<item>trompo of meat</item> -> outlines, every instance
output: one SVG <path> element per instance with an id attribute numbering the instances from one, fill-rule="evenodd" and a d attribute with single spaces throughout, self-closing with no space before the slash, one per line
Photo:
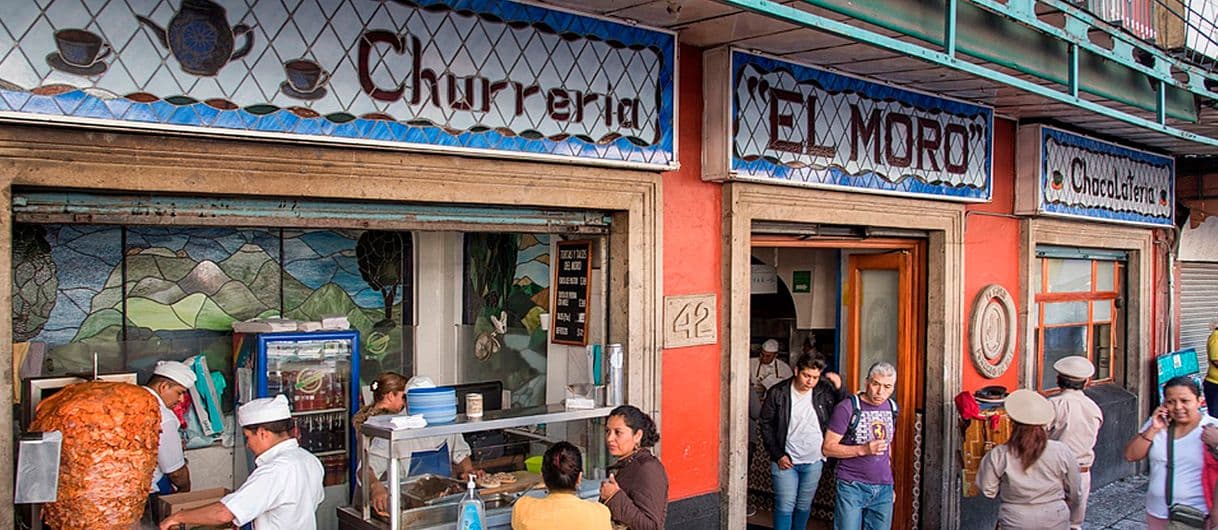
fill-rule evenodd
<path id="1" fill-rule="evenodd" d="M 86 382 L 66 387 L 40 403 L 30 427 L 31 431 L 60 431 L 63 435 L 57 501 L 46 505 L 43 512 L 45 521 L 58 530 L 85 530 L 130 528 L 142 515 L 149 490 L 157 453 L 161 417 L 157 399 L 145 389 L 128 383 Z"/>

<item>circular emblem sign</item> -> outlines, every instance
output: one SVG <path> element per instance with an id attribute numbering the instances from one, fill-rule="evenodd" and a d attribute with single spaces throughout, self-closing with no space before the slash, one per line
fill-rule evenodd
<path id="1" fill-rule="evenodd" d="M 970 323 L 970 352 L 972 360 L 978 371 L 987 378 L 996 378 L 1002 375 L 1009 367 L 1014 357 L 1017 320 L 1015 305 L 1013 299 L 1007 290 L 1000 285 L 992 284 L 981 290 L 974 303 Z"/>

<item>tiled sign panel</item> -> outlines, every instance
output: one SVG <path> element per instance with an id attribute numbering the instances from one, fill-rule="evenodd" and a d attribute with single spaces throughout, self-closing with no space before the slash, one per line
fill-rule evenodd
<path id="1" fill-rule="evenodd" d="M 1038 181 L 1038 204 L 1041 213 L 1128 223 L 1162 226 L 1171 226 L 1174 221 L 1175 200 L 1174 181 L 1175 159 L 1124 147 L 1045 126 L 1035 126 L 1039 133 L 1040 153 Z"/>
<path id="2" fill-rule="evenodd" d="M 674 102 L 675 37 L 670 34 L 503 0 L 130 0 L 122 1 L 58 0 L 7 3 L 0 23 L 0 74 L 0 114 L 44 120 L 47 115 L 66 122 L 99 120 L 147 128 L 184 128 L 301 137 L 317 140 L 521 153 L 668 167 L 675 163 Z"/>
<path id="3" fill-rule="evenodd" d="M 801 185 L 968 201 L 987 201 L 991 191 L 993 109 L 927 95 L 743 52 L 732 53 L 732 114 L 734 123 L 731 166 L 735 176 Z"/>

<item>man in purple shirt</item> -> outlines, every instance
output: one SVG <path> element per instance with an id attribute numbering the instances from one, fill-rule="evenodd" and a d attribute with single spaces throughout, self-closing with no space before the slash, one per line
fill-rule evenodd
<path id="1" fill-rule="evenodd" d="M 890 399 L 896 380 L 896 369 L 890 363 L 880 362 L 871 366 L 868 372 L 865 390 L 855 398 L 844 399 L 834 408 L 823 443 L 822 451 L 825 456 L 838 459 L 837 472 L 837 492 L 834 519 L 834 530 L 874 530 L 891 528 L 894 497 L 893 478 L 889 445 L 895 434 L 897 409 Z M 857 421 L 851 421 L 855 414 L 859 415 Z"/>

